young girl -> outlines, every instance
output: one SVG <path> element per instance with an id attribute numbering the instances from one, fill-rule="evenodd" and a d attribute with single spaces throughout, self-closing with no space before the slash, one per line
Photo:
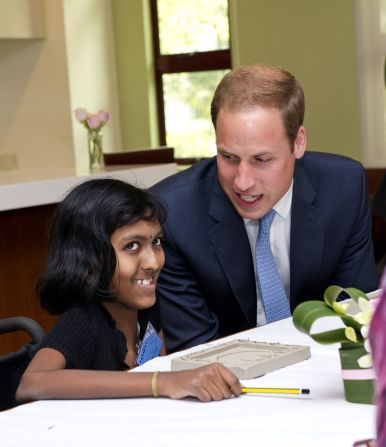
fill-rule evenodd
<path id="1" fill-rule="evenodd" d="M 122 181 L 113 179 L 93 179 L 76 186 L 59 206 L 54 220 L 46 269 L 38 285 L 38 292 L 42 306 L 51 313 L 60 315 L 55 325 L 43 341 L 21 379 L 16 395 L 19 402 L 42 399 L 85 398 L 112 398 L 136 396 L 163 396 L 178 399 L 191 395 L 202 401 L 218 400 L 242 393 L 239 381 L 228 369 L 217 363 L 193 370 L 177 372 L 128 372 L 144 359 L 165 353 L 159 319 L 159 307 L 155 293 L 157 278 L 164 263 L 164 256 L 160 223 L 164 222 L 164 209 L 150 194 Z"/>

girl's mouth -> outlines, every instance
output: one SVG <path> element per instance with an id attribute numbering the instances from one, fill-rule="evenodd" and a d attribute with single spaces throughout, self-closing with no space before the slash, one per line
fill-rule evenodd
<path id="1" fill-rule="evenodd" d="M 135 279 L 135 282 L 137 285 L 148 286 L 154 283 L 154 277 L 148 277 L 150 278 L 139 279 Z"/>

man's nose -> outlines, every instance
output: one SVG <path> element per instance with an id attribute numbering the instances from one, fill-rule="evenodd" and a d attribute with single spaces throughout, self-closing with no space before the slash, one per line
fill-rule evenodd
<path id="1" fill-rule="evenodd" d="M 247 162 L 243 162 L 241 161 L 238 166 L 234 182 L 236 187 L 239 191 L 246 191 L 251 188 L 254 184 L 254 178 L 251 169 L 252 169 L 248 164 Z"/>

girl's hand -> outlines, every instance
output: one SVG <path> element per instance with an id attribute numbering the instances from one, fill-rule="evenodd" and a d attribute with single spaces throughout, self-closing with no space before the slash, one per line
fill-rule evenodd
<path id="1" fill-rule="evenodd" d="M 176 372 L 158 374 L 157 383 L 158 391 L 160 396 L 166 396 L 175 399 L 179 399 L 190 396 L 195 397 L 201 401 L 206 402 L 213 400 L 217 401 L 229 398 L 233 395 L 237 396 L 241 394 L 241 385 L 237 377 L 228 369 L 218 363 L 214 363 L 209 365 L 193 369 Z"/>

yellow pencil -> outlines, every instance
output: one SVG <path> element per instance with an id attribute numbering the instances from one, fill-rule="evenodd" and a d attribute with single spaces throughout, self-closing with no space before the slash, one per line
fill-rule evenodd
<path id="1" fill-rule="evenodd" d="M 249 387 L 243 387 L 242 390 L 243 393 L 254 393 L 275 394 L 310 394 L 310 390 L 308 389 L 290 388 L 279 388 Z"/>

